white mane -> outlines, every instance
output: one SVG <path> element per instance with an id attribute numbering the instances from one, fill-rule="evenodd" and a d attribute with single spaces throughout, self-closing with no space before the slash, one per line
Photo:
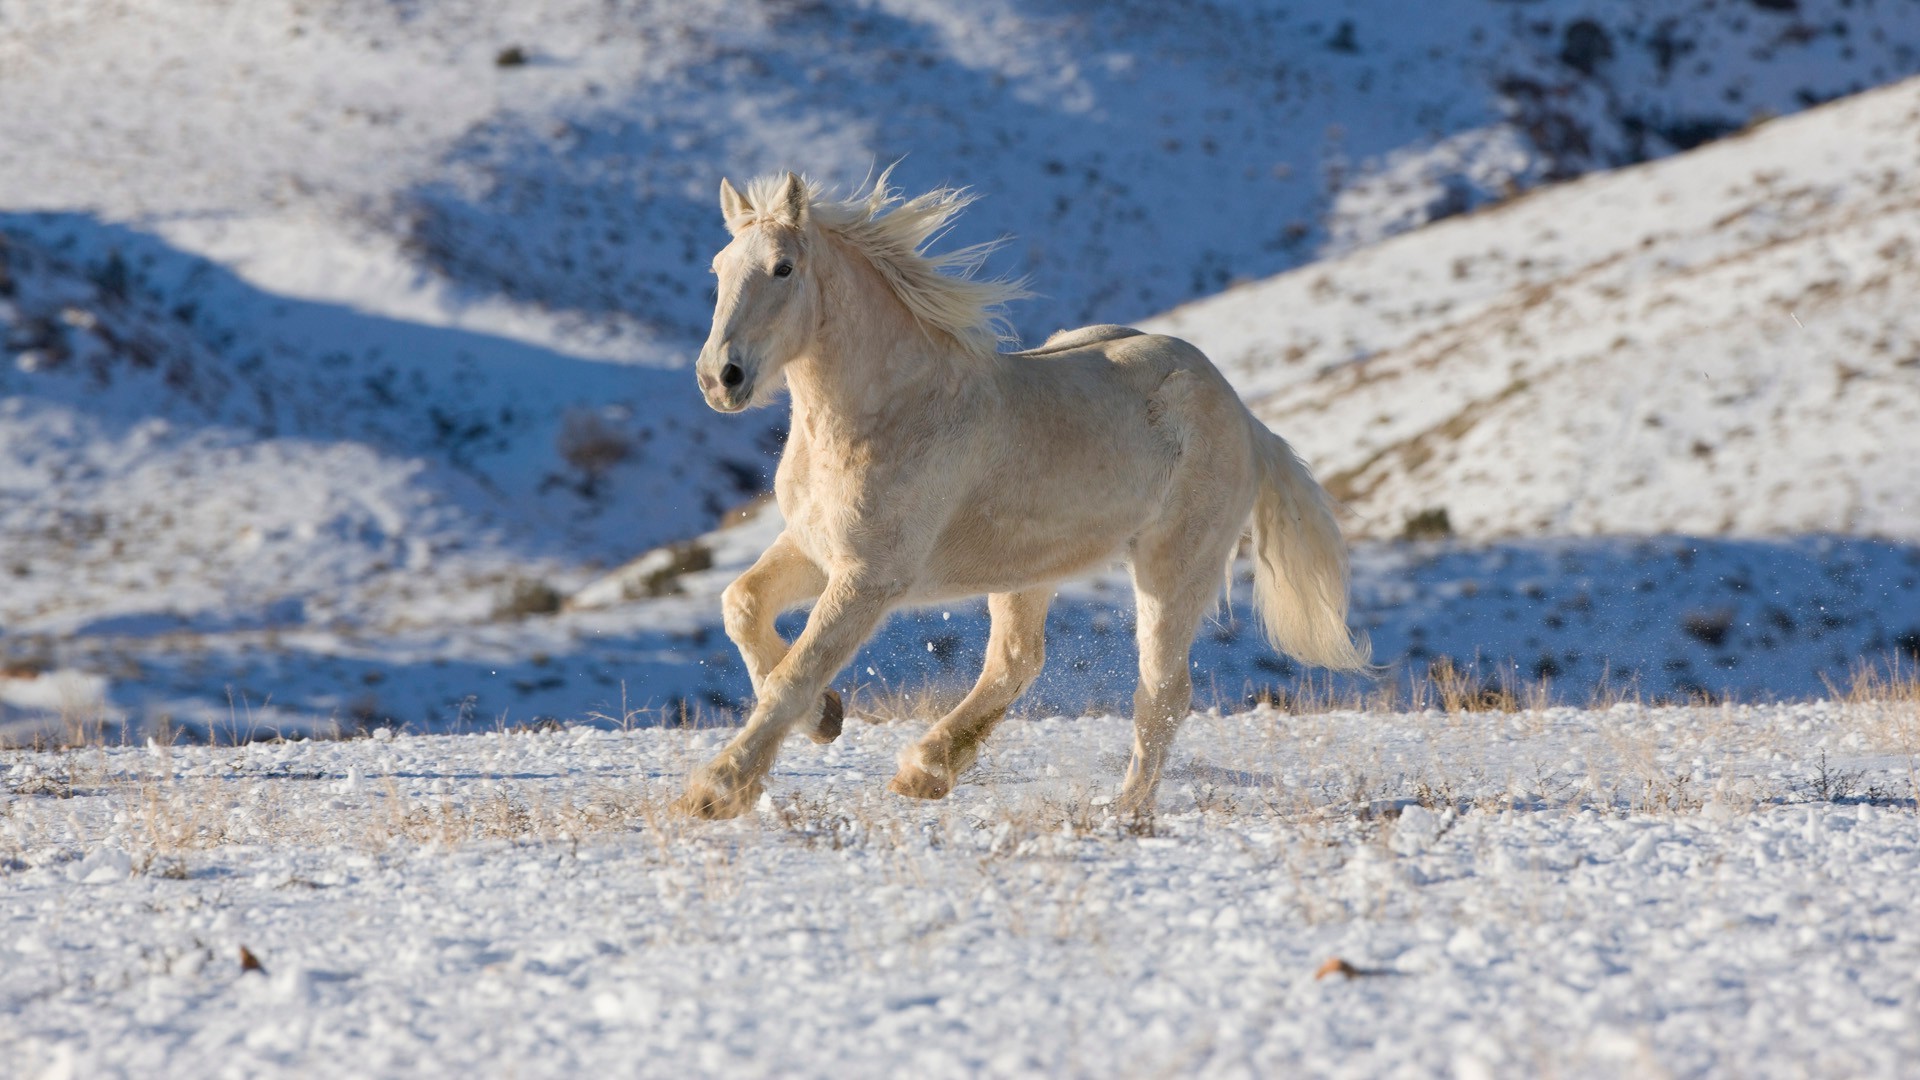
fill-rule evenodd
<path id="1" fill-rule="evenodd" d="M 891 167 L 845 200 L 827 199 L 820 184 L 804 177 L 810 222 L 860 252 L 883 277 L 906 308 L 928 330 L 951 337 L 972 351 L 992 352 L 999 343 L 1016 339 L 1002 309 L 1003 304 L 1029 296 L 1024 280 L 974 279 L 985 259 L 1006 241 L 995 240 L 932 256 L 924 250 L 976 196 L 964 189 L 941 187 L 907 200 L 887 183 Z M 786 173 L 757 177 L 747 186 L 746 201 L 755 208 L 777 206 Z"/>

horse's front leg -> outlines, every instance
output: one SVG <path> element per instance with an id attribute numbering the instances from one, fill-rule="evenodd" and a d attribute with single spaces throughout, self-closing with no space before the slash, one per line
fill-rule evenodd
<path id="1" fill-rule="evenodd" d="M 722 605 L 725 630 L 742 655 L 748 669 L 756 699 L 763 696 L 765 680 L 789 652 L 789 645 L 776 631 L 774 621 L 783 611 L 820 595 L 826 583 L 826 574 L 794 544 L 784 530 L 756 562 L 724 591 Z M 831 742 L 840 734 L 844 713 L 842 701 L 836 691 L 824 690 L 818 721 L 806 731 L 817 742 Z"/>
<path id="2" fill-rule="evenodd" d="M 748 723 L 721 753 L 695 773 L 679 806 L 688 813 L 705 818 L 729 818 L 744 813 L 757 802 L 767 772 L 792 726 L 812 711 L 829 681 L 842 669 L 905 590 L 899 583 L 843 574 L 832 575 L 808 619 L 807 626 L 787 654 L 766 677 Z"/>

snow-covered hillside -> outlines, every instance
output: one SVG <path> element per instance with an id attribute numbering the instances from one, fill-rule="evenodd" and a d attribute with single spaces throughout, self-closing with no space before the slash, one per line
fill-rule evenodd
<path id="1" fill-rule="evenodd" d="M 1453 214 L 1456 219 L 1302 273 L 1177 310 L 1162 321 L 1211 348 L 1381 536 L 1441 507 L 1460 533 L 1839 530 L 1911 536 L 1911 464 L 1883 445 L 1908 411 L 1910 344 L 1891 297 L 1903 286 L 1897 195 L 1912 153 L 1878 163 L 1895 95 L 1850 102 L 1703 151 L 1715 179 L 1665 207 L 1647 177 L 1692 177 L 1690 159 L 1457 215 L 1545 180 L 1681 149 L 1747 122 L 1919 70 L 1920 9 L 1908 4 L 1560 3 L 1331 4 L 1309 11 L 1219 2 L 1167 19 L 1160 5 L 996 2 L 550 4 L 78 1 L 0 8 L 0 726 L 12 732 L 120 719 L 205 733 L 398 723 L 420 728 L 738 702 L 745 682 L 715 623 L 717 588 L 750 557 L 751 531 L 658 555 L 675 570 L 616 608 L 550 614 L 563 597 L 636 552 L 700 535 L 766 484 L 783 416 L 713 417 L 683 371 L 708 309 L 704 262 L 723 237 L 712 203 L 716 176 L 796 165 L 843 184 L 903 154 L 900 183 L 971 182 L 986 195 L 949 243 L 1014 234 L 994 269 L 1029 274 L 1044 297 L 1012 313 L 1028 336 L 1089 319 L 1129 319 Z M 1878 543 L 1671 541 L 1366 555 L 1357 610 L 1389 659 L 1453 655 L 1574 681 L 1631 668 L 1648 694 L 1805 692 L 1914 637 L 1907 550 Z M 1131 656 L 1123 586 L 1105 580 L 1062 600 L 1048 693 L 1062 706 L 1125 696 Z M 961 678 L 977 647 L 978 610 L 905 616 L 854 668 L 892 685 Z M 1638 324 L 1619 356 L 1756 356 L 1781 374 L 1671 368 L 1669 387 L 1574 359 L 1613 347 L 1615 310 L 1585 280 L 1604 283 Z M 1223 701 L 1295 675 L 1224 615 L 1199 652 Z M 1426 333 L 1492 348 L 1463 316 L 1519 310 L 1514 355 L 1490 353 L 1435 384 L 1406 374 Z M 1753 289 L 1701 270 L 1740 253 L 1791 299 L 1801 324 L 1723 304 Z M 1499 463 L 1501 492 L 1430 447 L 1434 430 Z M 1801 326 L 1821 359 L 1802 370 L 1767 342 Z M 1705 345 L 1664 321 L 1696 308 L 1715 313 Z M 1720 598 L 1728 578 L 1784 582 L 1769 596 Z M 1737 659 L 1747 637 L 1789 650 L 1763 665 Z M 1677 582 L 1648 596 L 1615 588 L 1618 574 Z M 1617 460 L 1592 451 L 1625 423 L 1633 452 Z M 1637 406 L 1579 381 L 1646 387 Z M 1583 191 L 1618 191 L 1614 210 L 1582 210 Z M 1884 288 L 1859 260 L 1889 261 Z"/>
<path id="2" fill-rule="evenodd" d="M 1165 7 L 1149 2 L 879 0 L 865 3 L 556 1 L 533 6 L 445 0 L 424 3 L 176 0 L 72 0 L 0 11 L 1 208 L 81 210 L 150 230 L 188 250 L 211 254 L 271 290 L 670 361 L 705 319 L 703 266 L 719 229 L 710 209 L 717 176 L 797 166 L 842 183 L 903 155 L 904 184 L 970 183 L 992 197 L 964 227 L 967 236 L 1017 235 L 1007 267 L 1031 274 L 1048 298 L 1016 314 L 1029 335 L 1087 321 L 1128 321 L 1179 302 L 1470 206 L 1516 187 L 1682 149 L 1745 123 L 1920 72 L 1920 10 L 1907 3 L 1566 0 L 1524 4 L 1455 0 L 1417 5 L 1361 0 L 1283 7 L 1243 0 Z"/>
<path id="3" fill-rule="evenodd" d="M 1188 337 L 1220 359 L 1261 416 L 1298 445 L 1369 535 L 1438 529 L 1439 511 L 1459 535 L 1857 533 L 1920 540 L 1920 179 L 1920 82 L 1910 81 L 1811 111 L 1667 160 L 1571 182 L 1177 310 L 1152 325 Z"/>
<path id="4" fill-rule="evenodd" d="M 139 234 L 80 217 L 31 216 L 32 230 L 63 242 L 0 235 L 0 322 L 12 363 L 0 368 L 0 486 L 8 588 L 0 591 L 0 622 L 15 633 L 69 633 L 138 615 L 155 630 L 236 622 L 370 628 L 488 613 L 487 579 L 619 555 L 702 528 L 763 485 L 764 431 L 748 424 L 709 430 L 691 381 L 677 372 L 594 363 L 506 339 L 380 317 L 258 291 L 209 261 L 184 262 Z M 146 291 L 160 273 L 191 281 L 187 289 Z M 157 298 L 190 290 L 194 298 L 167 309 Z"/>

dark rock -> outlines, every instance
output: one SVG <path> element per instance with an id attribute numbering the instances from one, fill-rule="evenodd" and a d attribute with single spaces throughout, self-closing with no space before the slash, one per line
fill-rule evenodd
<path id="1" fill-rule="evenodd" d="M 1614 50 L 1611 36 L 1597 21 L 1583 18 L 1568 24 L 1563 34 L 1563 43 L 1559 58 L 1569 66 L 1587 75 L 1593 75 L 1600 64 L 1613 58 Z"/>

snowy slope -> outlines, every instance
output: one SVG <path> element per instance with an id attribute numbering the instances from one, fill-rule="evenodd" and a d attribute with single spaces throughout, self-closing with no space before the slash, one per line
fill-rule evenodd
<path id="1" fill-rule="evenodd" d="M 1908 82 L 1782 120 L 1680 157 L 1572 182 L 1175 311 L 1152 325 L 1190 338 L 1222 361 L 1261 416 L 1300 447 L 1367 534 L 1393 536 L 1419 515 L 1443 509 L 1454 531 L 1467 536 L 1682 532 L 1699 534 L 1852 533 L 1919 539 L 1920 532 L 1920 223 L 1920 82 Z"/>
<path id="2" fill-rule="evenodd" d="M 1408 705 L 1432 699 L 1426 667 L 1444 657 L 1483 683 L 1579 704 L 1610 693 L 1648 699 L 1815 697 L 1850 686 L 1859 665 L 1898 659 L 1907 671 L 1920 655 L 1920 550 L 1887 542 L 1822 538 L 1764 540 L 1665 537 L 1513 541 L 1494 545 L 1362 543 L 1356 554 L 1354 624 L 1370 633 L 1387 674 L 1382 683 L 1333 686 L 1272 653 L 1251 622 L 1248 570 L 1241 566 L 1230 600 L 1204 622 L 1194 648 L 1196 706 L 1238 709 L 1271 694 L 1381 694 Z M 395 727 L 411 731 L 491 730 L 559 719 L 648 724 L 735 719 L 750 690 L 738 654 L 719 628 L 720 591 L 761 551 L 778 521 L 762 518 L 692 544 L 709 568 L 663 575 L 608 606 L 504 619 L 444 616 L 410 627 L 359 630 L 300 625 L 98 626 L 76 636 L 20 635 L 11 641 L 22 671 L 0 677 L 0 740 L 19 743 L 97 731 L 111 742 L 160 733 L 223 741 Z M 901 693 L 920 722 L 932 721 L 943 695 L 965 688 L 979 671 L 988 634 L 985 604 L 975 601 L 895 614 L 837 682 L 862 716 L 896 707 Z M 1020 706 L 1022 712 L 1126 708 L 1135 685 L 1132 601 L 1124 573 L 1064 586 L 1048 617 L 1048 666 Z M 673 562 L 644 560 L 640 582 Z M 475 605 L 499 603 L 497 587 L 473 596 Z M 783 632 L 798 633 L 801 615 L 786 618 Z"/>
<path id="3" fill-rule="evenodd" d="M 723 238 L 711 206 L 715 176 L 794 164 L 844 183 L 903 153 L 902 183 L 971 182 L 988 195 L 949 242 L 1016 234 L 997 269 L 1030 274 L 1046 298 L 1013 313 L 1030 335 L 1091 318 L 1127 319 L 1557 177 L 1688 146 L 1699 137 L 1913 70 L 1911 5 L 1556 5 L 1337 5 L 1311 13 L 1220 3 L 1169 21 L 1151 4 L 549 4 L 534 12 L 481 3 L 84 3 L 0 7 L 0 469 L 0 723 L 13 732 L 120 719 L 205 733 L 397 723 L 420 728 L 738 702 L 745 682 L 717 629 L 713 597 L 752 551 L 715 537 L 713 564 L 619 609 L 545 615 L 559 599 L 640 550 L 699 534 L 766 484 L 783 416 L 717 419 L 700 405 L 683 368 L 706 314 L 704 261 Z M 1589 680 L 1597 657 L 1618 655 L 1650 693 L 1809 692 L 1913 632 L 1904 548 L 1790 543 L 1718 547 L 1676 571 L 1685 586 L 1598 608 L 1597 622 L 1504 614 L 1521 585 L 1576 605 L 1606 581 L 1534 571 L 1566 561 L 1553 547 L 1365 559 L 1359 613 L 1389 657 L 1448 655 Z M 1626 232 L 1604 223 L 1567 236 L 1557 263 L 1476 262 L 1465 278 L 1420 284 L 1430 244 L 1534 205 L 1525 199 L 1328 265 L 1403 257 L 1405 274 L 1369 271 L 1413 299 L 1397 310 L 1344 293 L 1267 301 L 1261 285 L 1169 318 L 1236 367 L 1234 377 L 1364 512 L 1367 532 L 1393 534 L 1404 514 L 1445 504 L 1467 534 L 1533 531 L 1543 509 L 1517 498 L 1507 526 L 1376 476 L 1406 455 L 1365 458 L 1448 418 L 1464 391 L 1421 392 L 1379 431 L 1342 416 L 1295 422 L 1327 386 L 1304 376 L 1449 325 L 1445 304 L 1496 306 L 1520 282 L 1542 285 Z M 1828 511 L 1878 429 L 1903 415 L 1874 404 L 1871 424 L 1788 477 L 1788 496 L 1739 506 L 1738 530 L 1807 527 L 1902 533 L 1899 462 L 1870 475 L 1845 522 Z M 1108 579 L 1062 601 L 1050 692 L 1061 706 L 1125 698 L 1131 659 L 1124 586 Z M 978 610 L 905 616 L 855 668 L 891 685 L 962 678 L 981 637 Z M 1737 668 L 1686 626 L 1722 618 L 1725 568 L 1787 583 L 1766 601 L 1801 628 L 1785 660 Z M 1201 652 L 1225 701 L 1293 675 L 1227 619 Z M 1663 421 L 1710 448 L 1666 477 L 1682 484 L 1731 473 L 1741 422 L 1693 432 L 1692 411 Z M 1268 364 L 1258 350 L 1283 341 L 1265 312 L 1286 309 L 1318 326 L 1312 362 Z M 1666 496 L 1638 530 L 1722 528 L 1718 493 L 1693 514 Z M 1905 393 L 1873 367 L 1848 360 L 1847 401 Z M 1595 565 L 1637 575 L 1633 547 L 1583 548 Z M 1545 519 L 1554 532 L 1595 530 L 1584 504 Z M 1360 487 L 1398 501 L 1375 515 Z"/>
<path id="4" fill-rule="evenodd" d="M 606 559 L 701 528 L 763 483 L 754 424 L 687 434 L 705 407 L 679 373 L 590 362 L 516 342 L 259 292 L 220 269 L 84 215 L 27 215 L 25 235 L 0 236 L 0 328 L 13 362 L 0 370 L 0 450 L 8 463 L 0 521 L 10 581 L 0 593 L 0 622 L 16 633 L 69 632 L 132 613 L 255 622 L 263 608 L 310 612 L 271 620 L 378 628 L 455 613 L 486 615 L 487 596 L 460 598 L 478 579 L 548 562 Z M 160 298 L 183 291 L 194 299 L 162 308 Z"/>
<path id="5" fill-rule="evenodd" d="M 1083 321 L 1122 321 L 1473 205 L 1511 188 L 1674 151 L 1747 122 L 1920 72 L 1920 12 L 1907 3 L 1551 2 L 1332 3 L 1300 7 L 1217 0 L 1169 12 L 1156 3 L 889 0 L 868 3 L 559 1 L 532 7 L 452 0 L 413 4 L 75 0 L 0 11 L 0 145 L 12 149 L 0 178 L 0 208 L 82 210 L 152 229 L 275 290 L 657 360 L 675 360 L 706 315 L 701 272 L 718 229 L 710 210 L 717 176 L 796 166 L 842 183 L 903 155 L 902 183 L 966 182 L 991 195 L 959 238 L 1017 235 L 1008 261 L 1051 297 L 1016 314 L 1029 337 Z"/>
<path id="6" fill-rule="evenodd" d="M 972 183 L 988 196 L 949 242 L 1017 236 L 998 263 L 1049 295 L 1013 313 L 1023 333 L 1145 315 L 1332 254 L 1336 261 L 1176 310 L 1160 322 L 1205 344 L 1381 537 L 1439 507 L 1470 541 L 1360 545 L 1354 610 L 1398 684 L 1442 656 L 1486 679 L 1550 680 L 1559 698 L 1816 695 L 1863 660 L 1920 654 L 1920 561 L 1911 493 L 1911 86 L 1851 101 L 1658 165 L 1491 204 L 1546 182 L 1651 157 L 1920 70 L 1920 5 L 1863 0 L 1217 3 L 1092 2 L 439 0 L 0 0 L 0 742 L 91 741 L 80 753 L 0 752 L 0 1061 L 29 1075 L 846 1072 L 997 1073 L 1897 1075 L 1916 1055 L 1912 705 L 1201 715 L 1189 721 L 1153 836 L 1107 814 L 1129 731 L 1114 715 L 1132 694 L 1130 600 L 1116 575 L 1065 587 L 1050 616 L 1049 672 L 950 802 L 909 805 L 878 789 L 940 690 L 971 679 L 987 634 L 980 604 L 900 614 L 854 662 L 843 687 L 897 694 L 909 720 L 789 754 L 757 816 L 698 829 L 664 812 L 689 767 L 726 733 L 675 725 L 730 719 L 748 687 L 716 616 L 719 591 L 779 525 L 765 514 L 705 532 L 766 483 L 781 416 L 712 417 L 683 370 L 704 323 L 715 176 L 797 165 L 841 184 L 903 154 L 903 184 Z M 1233 708 L 1302 677 L 1250 632 L 1244 579 L 1195 646 L 1199 705 Z M 692 536 L 604 588 L 617 602 L 551 610 L 634 552 Z M 370 730 L 366 740 L 174 746 Z M 1315 981 L 1330 954 L 1363 974 Z"/>

